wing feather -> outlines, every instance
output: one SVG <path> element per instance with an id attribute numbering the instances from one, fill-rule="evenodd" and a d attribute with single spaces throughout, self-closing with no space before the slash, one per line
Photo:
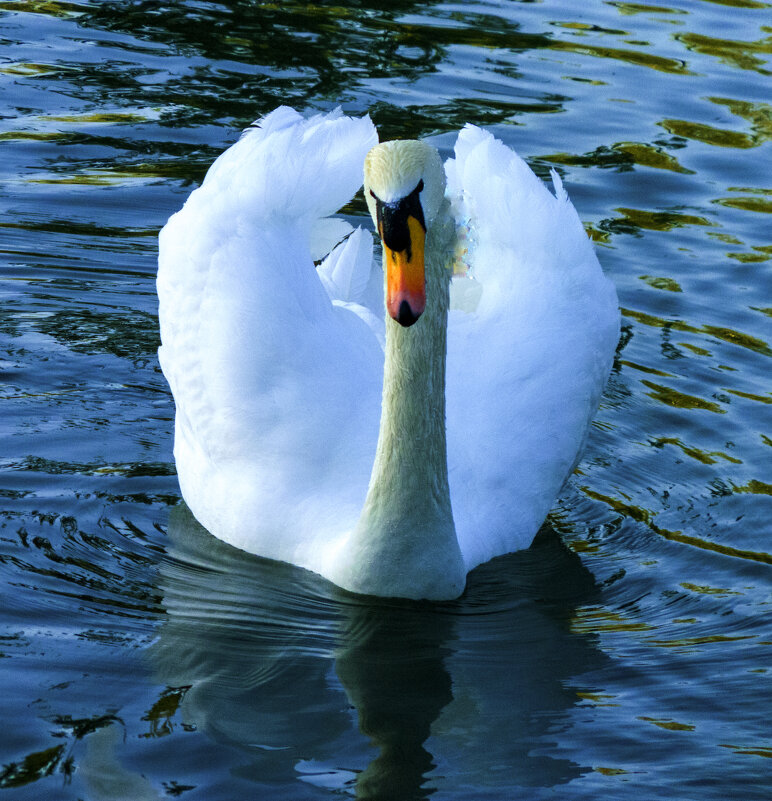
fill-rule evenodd
<path id="1" fill-rule="evenodd" d="M 576 461 L 608 375 L 620 328 L 616 291 L 601 269 L 581 223 L 558 178 L 553 177 L 554 196 L 521 158 L 490 134 L 468 124 L 459 135 L 454 158 L 446 163 L 449 195 L 459 221 L 470 229 L 470 249 L 465 257 L 471 277 L 481 288 L 475 311 L 451 311 L 448 344 L 447 397 L 448 456 L 454 519 L 468 569 L 498 554 L 527 547 Z"/>
<path id="2" fill-rule="evenodd" d="M 312 516 L 322 539 L 325 515 L 336 522 L 360 512 L 377 439 L 383 356 L 376 336 L 361 317 L 333 303 L 314 266 L 310 241 L 324 229 L 329 237 L 347 227 L 319 223 L 347 202 L 361 184 L 364 155 L 378 140 L 370 118 L 353 119 L 336 112 L 305 119 L 291 109 L 281 108 L 269 114 L 217 159 L 202 184 L 160 233 L 158 286 L 162 343 L 160 358 L 177 405 L 175 451 L 184 495 L 200 522 L 236 545 L 245 545 L 254 532 L 297 530 L 297 537 L 249 545 L 260 553 L 300 564 L 308 561 L 296 548 L 313 546 L 304 530 Z M 349 254 L 349 283 L 361 288 L 371 257 L 371 245 Z M 263 519 L 257 528 L 247 524 L 258 515 Z M 282 520 L 271 520 L 275 510 L 281 510 Z M 231 508 L 222 498 L 234 498 Z"/>

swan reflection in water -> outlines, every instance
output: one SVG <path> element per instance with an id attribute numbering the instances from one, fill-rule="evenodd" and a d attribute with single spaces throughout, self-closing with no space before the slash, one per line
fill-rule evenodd
<path id="1" fill-rule="evenodd" d="M 569 759 L 533 754 L 554 744 L 551 733 L 567 726 L 566 713 L 579 701 L 571 678 L 598 666 L 603 657 L 586 636 L 569 633 L 567 619 L 577 598 L 586 603 L 595 591 L 592 578 L 552 531 L 541 534 L 531 549 L 487 564 L 470 575 L 468 590 L 460 601 L 437 604 L 360 597 L 347 593 L 308 571 L 247 555 L 215 539 L 199 526 L 186 507 L 177 507 L 170 519 L 168 554 L 161 567 L 161 590 L 168 615 L 149 653 L 156 679 L 177 699 L 170 705 L 175 725 L 203 734 L 214 744 L 237 750 L 239 757 L 217 766 L 214 747 L 207 759 L 209 771 L 222 770 L 235 780 L 286 789 L 297 779 L 364 799 L 426 799 L 447 776 L 457 791 L 475 793 L 522 786 L 551 786 L 572 780 L 586 770 Z"/>

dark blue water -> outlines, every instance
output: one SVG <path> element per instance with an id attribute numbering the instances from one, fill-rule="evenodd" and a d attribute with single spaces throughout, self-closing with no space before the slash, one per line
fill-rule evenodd
<path id="1" fill-rule="evenodd" d="M 314 3 L 0 1 L 2 111 L 0 177 L 0 588 L 0 796 L 24 799 L 315 799 L 346 796 L 368 799 L 768 799 L 772 794 L 772 554 L 772 298 L 772 5 L 758 0 L 675 0 L 671 2 Z M 359 599 L 304 571 L 246 556 L 207 536 L 181 507 L 172 456 L 173 403 L 156 361 L 156 233 L 244 125 L 279 104 L 371 114 L 383 136 L 428 136 L 447 155 L 463 122 L 482 124 L 521 153 L 541 176 L 556 166 L 619 292 L 624 326 L 618 357 L 583 461 L 530 550 L 496 560 L 474 571 L 461 600 L 440 606 Z M 356 200 L 347 211 L 365 219 L 364 205 Z"/>

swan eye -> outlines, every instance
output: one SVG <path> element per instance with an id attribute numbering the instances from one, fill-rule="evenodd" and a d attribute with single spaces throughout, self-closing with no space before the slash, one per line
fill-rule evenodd
<path id="1" fill-rule="evenodd" d="M 424 188 L 424 184 L 423 179 L 421 179 L 416 187 L 416 188 L 413 193 L 420 193 Z"/>

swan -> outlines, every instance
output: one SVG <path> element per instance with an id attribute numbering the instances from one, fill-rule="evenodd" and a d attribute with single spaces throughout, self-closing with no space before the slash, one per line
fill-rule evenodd
<path id="1" fill-rule="evenodd" d="M 578 458 L 611 368 L 620 325 L 617 296 L 555 171 L 552 175 L 554 195 L 513 151 L 483 129 L 467 124 L 458 135 L 453 157 L 443 164 L 438 151 L 427 142 L 402 140 L 380 143 L 370 118 L 347 117 L 339 110 L 308 117 L 281 106 L 256 122 L 212 164 L 203 182 L 160 232 L 158 282 L 160 337 L 159 360 L 176 403 L 174 452 L 182 495 L 198 521 L 215 536 L 245 551 L 304 567 L 355 593 L 442 601 L 460 596 L 470 569 L 498 555 L 528 547 Z M 381 263 L 373 260 L 372 234 L 333 216 L 363 185 L 365 199 L 383 249 Z"/>

